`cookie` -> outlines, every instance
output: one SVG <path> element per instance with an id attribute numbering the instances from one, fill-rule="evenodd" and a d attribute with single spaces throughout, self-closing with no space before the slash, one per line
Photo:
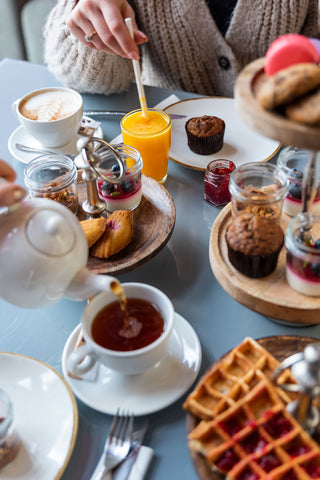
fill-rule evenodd
<path id="1" fill-rule="evenodd" d="M 291 120 L 296 122 L 305 124 L 310 125 L 320 125 L 320 89 L 317 89 L 316 91 L 306 95 L 296 100 L 287 106 L 285 110 L 286 116 Z"/>
<path id="2" fill-rule="evenodd" d="M 100 258 L 108 258 L 125 248 L 131 241 L 133 234 L 133 211 L 127 211 L 117 210 L 108 217 L 106 228 L 103 234 L 95 244 L 91 248 L 91 255 Z"/>
<path id="3" fill-rule="evenodd" d="M 266 109 L 272 109 L 290 102 L 314 89 L 320 85 L 320 66 L 312 63 L 303 63 L 293 65 L 276 73 L 275 75 L 266 79 L 257 92 L 257 99 L 261 106 Z"/>
<path id="4" fill-rule="evenodd" d="M 80 222 L 80 224 L 86 236 L 88 244 L 88 247 L 90 247 L 101 237 L 104 232 L 106 228 L 107 223 L 107 219 L 105 218 L 94 218 L 92 219 L 84 220 Z"/>

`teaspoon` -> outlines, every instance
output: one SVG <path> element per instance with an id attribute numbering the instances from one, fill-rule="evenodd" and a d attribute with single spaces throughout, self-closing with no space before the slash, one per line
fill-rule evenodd
<path id="1" fill-rule="evenodd" d="M 47 150 L 43 150 L 31 147 L 18 143 L 16 143 L 15 146 L 17 149 L 22 151 L 31 153 L 48 154 L 54 154 L 55 152 Z M 65 155 L 73 159 L 78 155 L 76 154 L 72 154 L 68 155 Z"/>

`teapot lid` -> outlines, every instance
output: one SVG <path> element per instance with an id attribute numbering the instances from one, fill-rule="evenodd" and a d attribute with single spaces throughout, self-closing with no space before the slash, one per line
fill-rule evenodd
<path id="1" fill-rule="evenodd" d="M 65 217 L 60 212 L 47 209 L 43 209 L 35 212 L 28 220 L 26 227 L 26 235 L 28 240 L 35 249 L 46 255 L 55 256 L 62 256 L 67 254 L 74 247 L 76 240 L 75 233 L 72 227 Z"/>

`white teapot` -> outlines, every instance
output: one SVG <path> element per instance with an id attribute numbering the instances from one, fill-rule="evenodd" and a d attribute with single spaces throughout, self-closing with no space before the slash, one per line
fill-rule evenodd
<path id="1" fill-rule="evenodd" d="M 109 290 L 112 282 L 119 282 L 114 277 L 93 274 L 86 267 L 88 256 L 88 249 L 86 237 L 76 217 L 64 206 L 52 200 L 40 198 L 26 199 L 10 207 L 0 210 L 0 297 L 12 304 L 26 308 L 41 308 L 57 302 L 63 297 L 78 300 L 83 300 L 101 290 Z"/>

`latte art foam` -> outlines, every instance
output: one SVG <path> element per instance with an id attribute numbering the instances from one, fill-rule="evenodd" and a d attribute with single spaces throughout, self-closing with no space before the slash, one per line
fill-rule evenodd
<path id="1" fill-rule="evenodd" d="M 78 108 L 79 102 L 78 98 L 70 92 L 64 91 L 47 91 L 43 92 L 40 92 L 34 95 L 27 97 L 20 106 L 20 112 L 23 116 L 35 121 L 52 121 L 64 118 L 72 114 Z"/>

